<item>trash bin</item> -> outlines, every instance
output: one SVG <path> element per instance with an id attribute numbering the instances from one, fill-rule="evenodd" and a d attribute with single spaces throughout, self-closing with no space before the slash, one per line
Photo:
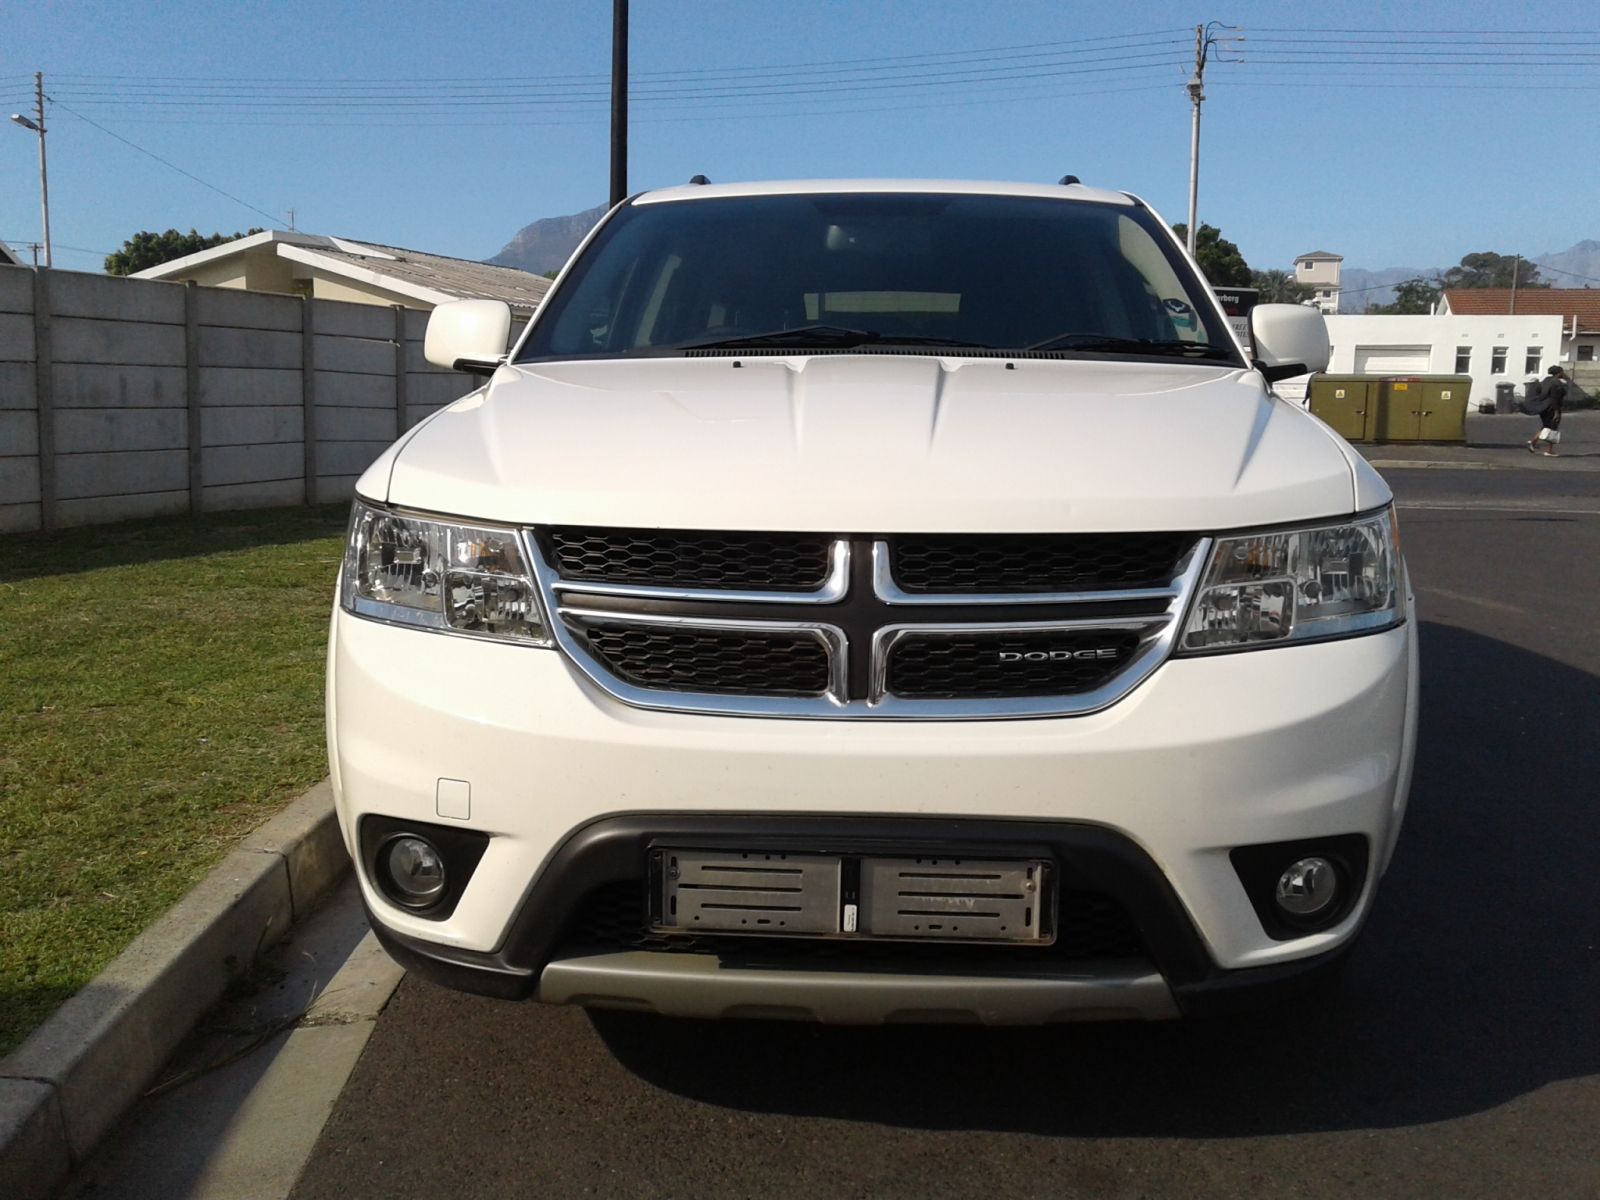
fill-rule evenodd
<path id="1" fill-rule="evenodd" d="M 1509 382 L 1501 382 L 1495 385 L 1495 407 L 1494 411 L 1498 414 L 1509 414 L 1515 412 L 1515 385 Z"/>

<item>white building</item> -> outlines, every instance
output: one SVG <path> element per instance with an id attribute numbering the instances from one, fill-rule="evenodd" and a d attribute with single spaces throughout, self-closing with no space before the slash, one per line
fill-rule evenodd
<path id="1" fill-rule="evenodd" d="M 1540 376 L 1563 358 L 1563 319 L 1555 314 L 1458 315 L 1442 312 L 1431 315 L 1331 315 L 1326 317 L 1332 352 L 1328 374 L 1401 375 L 1469 375 L 1472 379 L 1469 406 L 1493 401 L 1498 383 L 1515 383 L 1519 393 L 1528 379 Z"/>
<path id="2" fill-rule="evenodd" d="M 1560 322 L 1561 336 L 1555 356 L 1547 357 L 1546 366 L 1561 361 L 1576 381 L 1590 391 L 1600 386 L 1600 289 L 1546 288 L 1523 288 L 1514 293 L 1509 289 L 1446 289 L 1439 307 L 1440 312 L 1458 317 L 1503 315 L 1503 320 L 1535 315 L 1555 317 Z M 1508 345 L 1513 371 L 1515 367 L 1515 346 Z"/>
<path id="3" fill-rule="evenodd" d="M 1315 251 L 1297 256 L 1294 263 L 1296 282 L 1313 290 L 1311 304 L 1327 314 L 1338 313 L 1342 256 L 1322 251 Z"/>

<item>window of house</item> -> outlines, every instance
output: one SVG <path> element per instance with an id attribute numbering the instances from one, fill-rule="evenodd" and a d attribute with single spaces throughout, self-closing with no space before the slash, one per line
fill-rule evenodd
<path id="1" fill-rule="evenodd" d="M 1508 348 L 1501 346 L 1492 349 L 1490 373 L 1498 375 L 1506 373 L 1506 367 Z"/>
<path id="2" fill-rule="evenodd" d="M 1471 346 L 1457 346 L 1455 356 L 1455 366 L 1454 370 L 1456 374 L 1469 374 L 1471 362 Z"/>
<path id="3" fill-rule="evenodd" d="M 1528 347 L 1525 356 L 1524 374 L 1536 375 L 1541 371 L 1542 347 Z"/>
<path id="4" fill-rule="evenodd" d="M 1577 361 L 1582 362 L 1590 362 L 1594 361 L 1594 350 L 1595 348 L 1593 344 L 1584 344 L 1577 347 Z"/>

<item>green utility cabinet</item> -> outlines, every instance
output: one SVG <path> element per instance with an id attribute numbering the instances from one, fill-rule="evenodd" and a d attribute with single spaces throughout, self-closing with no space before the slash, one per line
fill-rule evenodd
<path id="1" fill-rule="evenodd" d="M 1375 439 L 1382 381 L 1379 377 L 1318 375 L 1309 382 L 1310 410 L 1349 442 L 1367 442 Z"/>
<path id="2" fill-rule="evenodd" d="M 1366 376 L 1317 376 L 1310 382 L 1309 393 L 1311 411 L 1350 442 L 1464 442 L 1466 409 L 1472 381 L 1470 375 L 1388 377 Z"/>

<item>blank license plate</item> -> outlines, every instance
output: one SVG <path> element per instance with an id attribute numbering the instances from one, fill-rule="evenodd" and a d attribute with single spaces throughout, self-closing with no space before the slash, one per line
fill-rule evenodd
<path id="1" fill-rule="evenodd" d="M 771 852 L 657 849 L 653 866 L 659 882 L 652 924 L 659 931 L 729 933 L 764 936 L 830 936 L 855 940 L 941 939 L 954 941 L 1047 943 L 1053 940 L 1049 864 L 1043 861 L 820 855 Z"/>

